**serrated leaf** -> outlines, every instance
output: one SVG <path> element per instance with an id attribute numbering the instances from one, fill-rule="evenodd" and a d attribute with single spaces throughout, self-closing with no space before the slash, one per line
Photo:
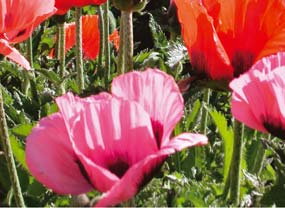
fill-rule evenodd
<path id="1" fill-rule="evenodd" d="M 38 69 L 37 72 L 39 72 L 45 76 L 46 78 L 52 82 L 57 85 L 61 83 L 61 80 L 58 74 L 57 75 L 54 71 Z"/>
<path id="2" fill-rule="evenodd" d="M 223 141 L 224 149 L 224 172 L 223 170 L 224 180 L 228 179 L 227 178 L 229 173 L 230 166 L 233 150 L 233 146 L 234 138 L 233 129 L 227 125 L 227 121 L 223 114 L 220 113 L 215 110 L 209 109 L 209 112 L 214 122 Z"/>
<path id="3" fill-rule="evenodd" d="M 171 44 L 168 48 L 167 54 L 168 58 L 167 62 L 166 62 L 169 67 L 172 68 L 180 62 L 187 57 L 188 57 L 187 49 L 186 48 L 183 44 L 179 42 L 174 42 L 176 43 Z"/>
<path id="4" fill-rule="evenodd" d="M 149 19 L 149 25 L 153 38 L 155 47 L 158 48 L 166 47 L 168 45 L 168 41 L 164 33 L 159 25 L 155 20 L 153 16 L 149 13 L 150 18 Z"/>

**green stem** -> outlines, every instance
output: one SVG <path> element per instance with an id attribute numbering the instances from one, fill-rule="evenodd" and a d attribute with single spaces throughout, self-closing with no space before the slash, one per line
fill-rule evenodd
<path id="1" fill-rule="evenodd" d="M 133 30 L 132 11 L 122 11 L 123 29 L 124 30 L 123 34 L 124 42 L 123 47 L 124 45 L 124 52 L 123 50 L 124 56 L 124 69 L 128 72 L 133 70 Z"/>
<path id="2" fill-rule="evenodd" d="M 24 207 L 25 205 L 21 190 L 15 163 L 11 146 L 8 132 L 8 128 L 5 116 L 4 106 L 2 94 L 2 90 L 0 88 L 0 133 L 3 149 L 7 163 L 10 179 L 13 188 L 15 200 L 18 207 Z"/>
<path id="3" fill-rule="evenodd" d="M 206 107 L 209 103 L 210 93 L 211 95 L 211 90 L 209 89 L 205 89 L 204 95 L 203 98 L 203 103 L 202 114 L 201 119 L 200 132 L 206 135 L 207 133 L 207 129 L 208 115 L 208 111 Z"/>
<path id="4" fill-rule="evenodd" d="M 118 56 L 118 63 L 117 68 L 118 74 L 123 74 L 125 72 L 124 65 L 124 26 L 123 15 L 121 12 L 120 25 L 120 40 Z"/>
<path id="5" fill-rule="evenodd" d="M 100 44 L 98 60 L 98 66 L 99 70 L 101 70 L 103 66 L 104 47 L 104 42 L 105 44 L 104 37 L 104 32 L 105 34 L 104 25 L 104 19 L 103 15 L 102 6 L 100 5 L 99 4 L 98 9 L 99 23 L 100 39 Z"/>
<path id="6" fill-rule="evenodd" d="M 61 84 L 59 85 L 58 92 L 59 90 L 60 94 L 64 94 L 65 92 L 64 80 L 63 80 L 65 73 L 65 32 L 64 25 L 65 23 L 63 22 L 58 24 L 58 30 L 59 34 L 58 38 L 58 55 L 60 65 L 59 69 L 59 73 L 61 80 Z"/>
<path id="7" fill-rule="evenodd" d="M 82 39 L 82 23 L 81 19 L 82 13 L 82 9 L 80 8 L 76 8 L 75 13 L 76 34 L 76 61 L 77 77 L 77 81 L 80 93 L 82 92 L 82 91 L 85 87 L 83 69 L 83 64 Z"/>
<path id="8" fill-rule="evenodd" d="M 108 88 L 108 83 L 110 76 L 110 53 L 109 36 L 109 1 L 107 0 L 105 4 L 103 5 L 104 15 L 104 43 L 105 61 L 105 87 Z"/>
<path id="9" fill-rule="evenodd" d="M 234 206 L 238 206 L 240 201 L 240 185 L 241 167 L 243 138 L 243 126 L 239 121 L 235 120 L 234 121 L 234 140 L 233 153 L 231 162 L 230 177 L 231 182 L 230 185 L 230 201 Z"/>

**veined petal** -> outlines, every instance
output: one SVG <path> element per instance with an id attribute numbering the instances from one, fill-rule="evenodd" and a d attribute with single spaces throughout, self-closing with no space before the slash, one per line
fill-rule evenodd
<path id="1" fill-rule="evenodd" d="M 214 79 L 231 79 L 233 76 L 233 69 L 229 58 L 218 36 L 214 27 L 212 18 L 208 15 L 206 10 L 198 0 L 191 1 L 187 0 L 174 0 L 177 7 L 178 16 L 182 31 L 182 35 L 189 54 L 192 66 L 201 74 L 205 74 Z"/>
<path id="2" fill-rule="evenodd" d="M 232 112 L 234 117 L 252 128 L 265 132 L 271 132 L 272 134 L 280 137 L 285 129 L 285 99 L 284 95 L 285 91 L 285 53 L 279 53 L 276 55 L 266 57 L 257 62 L 247 73 L 232 81 L 229 86 L 233 89 L 232 106 Z"/>
<path id="3" fill-rule="evenodd" d="M 26 69 L 29 70 L 31 69 L 31 67 L 28 61 L 14 48 L 10 46 L 8 42 L 2 39 L 0 39 L 0 54 L 2 54 L 10 59 L 16 63 L 20 65 Z"/>
<path id="4" fill-rule="evenodd" d="M 56 113 L 48 117 L 42 119 L 34 129 L 33 127 L 32 133 L 27 137 L 26 150 L 26 156 L 27 164 L 32 174 L 38 180 L 49 188 L 53 189 L 56 192 L 62 194 L 77 194 L 84 193 L 93 189 L 92 185 L 84 178 L 81 167 L 80 167 L 78 158 L 73 151 L 65 125 L 61 113 Z"/>
<path id="5" fill-rule="evenodd" d="M 42 22 L 49 17 L 53 15 L 57 11 L 54 7 L 54 0 L 40 0 L 42 1 L 34 0 L 25 1 L 27 0 L 10 1 L 6 0 L 1 0 L 1 4 L 5 4 L 5 10 L 2 10 L 2 14 L 5 18 L 5 28 L 1 30 L 1 33 L 6 33 L 7 38 L 10 43 L 16 43 L 21 42 L 26 39 L 30 36 L 34 28 L 38 26 Z"/>
<path id="6" fill-rule="evenodd" d="M 106 192 L 98 202 L 96 206 L 100 207 L 105 206 L 113 206 L 126 200 L 130 199 L 135 196 L 138 191 L 151 180 L 154 174 L 159 170 L 161 166 L 164 161 L 169 155 L 188 147 L 194 146 L 198 146 L 202 145 L 207 144 L 208 139 L 203 135 L 198 135 L 185 133 L 178 136 L 174 138 L 158 152 L 154 154 L 150 155 L 130 168 L 120 181 L 113 186 L 110 191 Z"/>
<path id="7" fill-rule="evenodd" d="M 89 97 L 88 100 L 75 97 L 70 93 L 61 97 L 56 100 L 60 110 L 63 114 L 67 128 L 71 136 L 71 140 L 73 147 L 80 158 L 94 186 L 101 191 L 106 191 L 112 184 L 108 187 L 101 187 L 97 185 L 103 182 L 100 177 L 96 177 L 93 166 L 99 166 L 106 171 L 108 171 L 110 180 L 115 180 L 114 174 L 118 177 L 122 177 L 127 169 L 135 163 L 153 152 L 157 151 L 157 147 L 155 141 L 152 131 L 150 119 L 147 113 L 136 103 L 115 98 L 100 99 Z M 140 147 L 140 151 L 137 151 L 137 147 Z"/>
<path id="8" fill-rule="evenodd" d="M 112 94 L 127 100 L 135 101 L 141 105 L 149 114 L 151 118 L 155 136 L 156 136 L 159 144 L 163 145 L 169 141 L 169 137 L 175 126 L 181 118 L 183 114 L 183 110 L 184 106 L 182 97 L 178 87 L 173 78 L 169 75 L 157 69 L 148 69 L 143 72 L 133 72 L 122 75 L 117 77 L 113 79 L 112 86 Z"/>

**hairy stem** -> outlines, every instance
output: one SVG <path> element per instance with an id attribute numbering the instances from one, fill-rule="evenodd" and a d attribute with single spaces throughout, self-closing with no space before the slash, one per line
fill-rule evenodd
<path id="1" fill-rule="evenodd" d="M 109 37 L 109 1 L 107 0 L 105 4 L 103 5 L 104 15 L 104 44 L 105 62 L 105 87 L 108 88 L 108 82 L 110 75 L 110 54 Z"/>
<path id="2" fill-rule="evenodd" d="M 64 82 L 63 78 L 65 74 L 65 34 L 64 25 L 65 23 L 63 22 L 58 24 L 58 30 L 59 34 L 58 38 L 58 54 L 60 66 L 59 71 L 60 76 L 61 80 L 61 83 L 58 90 L 61 93 L 59 94 L 63 94 L 65 93 L 65 89 Z"/>
<path id="3" fill-rule="evenodd" d="M 101 70 L 103 66 L 104 47 L 104 42 L 105 44 L 104 37 L 105 30 L 104 27 L 104 19 L 103 15 L 102 6 L 100 5 L 99 4 L 98 9 L 99 23 L 100 39 L 100 44 L 98 60 L 98 66 L 99 70 Z"/>
<path id="4" fill-rule="evenodd" d="M 124 52 L 124 70 L 127 72 L 133 70 L 133 29 L 132 11 L 122 11 L 123 31 L 124 29 L 123 36 L 124 40 L 123 45 L 124 49 L 123 54 Z"/>
<path id="5" fill-rule="evenodd" d="M 240 186 L 241 166 L 242 151 L 243 139 L 243 126 L 239 121 L 235 120 L 234 121 L 234 145 L 232 158 L 231 162 L 230 177 L 231 182 L 230 185 L 230 201 L 234 206 L 238 206 L 240 202 Z"/>
<path id="6" fill-rule="evenodd" d="M 2 94 L 2 90 L 0 88 L 0 133 L 3 149 L 7 163 L 7 165 L 9 173 L 11 183 L 13 188 L 15 200 L 18 207 L 24 207 L 25 205 L 21 189 L 17 172 L 15 163 L 11 146 L 8 132 L 8 128 L 5 116 L 4 106 Z"/>
<path id="7" fill-rule="evenodd" d="M 85 88 L 84 77 L 83 68 L 83 64 L 82 39 L 82 23 L 81 19 L 82 13 L 82 9 L 80 8 L 76 8 L 75 15 L 76 33 L 76 61 L 77 77 L 77 81 L 80 93 Z"/>
<path id="8" fill-rule="evenodd" d="M 120 26 L 120 40 L 118 56 L 118 63 L 117 68 L 118 74 L 123 74 L 125 72 L 124 65 L 124 26 L 123 15 L 121 11 Z"/>

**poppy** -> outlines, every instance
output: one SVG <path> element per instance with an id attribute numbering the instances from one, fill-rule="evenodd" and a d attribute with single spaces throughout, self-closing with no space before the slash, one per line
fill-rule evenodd
<path id="1" fill-rule="evenodd" d="M 28 166 L 32 174 L 41 182 L 58 193 L 65 194 L 77 194 L 86 192 L 95 188 L 99 191 L 104 193 L 97 203 L 96 206 L 111 206 L 130 199 L 145 185 L 151 180 L 155 172 L 159 170 L 167 156 L 188 147 L 207 144 L 207 137 L 199 134 L 183 133 L 171 139 L 171 131 L 182 115 L 183 107 L 183 101 L 173 78 L 163 72 L 156 70 L 149 69 L 145 72 L 133 72 L 117 77 L 112 86 L 112 94 L 104 93 L 86 98 L 80 98 L 68 93 L 56 99 L 57 104 L 59 108 L 59 112 L 42 119 L 27 138 L 26 149 L 26 157 Z M 137 80 L 137 85 L 124 89 L 132 94 L 127 98 L 120 90 L 135 82 Z"/>
<path id="2" fill-rule="evenodd" d="M 100 33 L 98 24 L 98 15 L 84 15 L 86 16 L 82 16 L 82 36 L 83 54 L 85 59 L 89 59 L 91 60 L 96 59 L 99 53 L 100 43 Z M 76 33 L 75 22 L 71 22 L 73 23 L 69 23 L 65 24 L 65 52 L 69 51 L 75 45 L 76 41 Z M 113 30 L 115 31 L 109 36 L 109 41 L 114 43 L 115 49 L 117 50 L 119 46 L 119 35 L 117 30 Z M 54 55 L 54 49 L 52 49 L 49 55 L 51 57 L 55 56 Z"/>
<path id="3" fill-rule="evenodd" d="M 231 106 L 233 116 L 238 120 L 244 123 L 248 126 L 263 132 L 270 133 L 275 136 L 285 139 L 284 134 L 285 136 L 285 53 L 280 52 L 278 54 L 267 57 L 265 57 L 259 61 L 246 73 L 235 79 L 230 83 L 230 87 L 233 91 Z"/>
<path id="4" fill-rule="evenodd" d="M 14 61 L 22 66 L 27 69 L 31 68 L 27 60 L 14 48 L 9 44 L 19 43 L 27 39 L 32 33 L 35 28 L 43 21 L 55 13 L 54 2 L 53 0 L 45 0 L 41 1 L 35 0 L 28 1 L 22 0 L 13 1 L 5 0 L 1 0 L 0 23 L 0 53 Z"/>
<path id="5" fill-rule="evenodd" d="M 258 60 L 263 57 L 285 50 L 285 5 L 283 0 L 193 0 L 174 0 L 176 5 L 183 38 L 188 51 L 191 63 L 195 72 L 199 74 L 215 80 L 229 80 L 240 75 L 246 71 Z"/>
<path id="6" fill-rule="evenodd" d="M 58 9 L 56 14 L 61 15 L 65 14 L 71 7 L 81 7 L 89 5 L 98 5 L 102 4 L 106 2 L 106 0 L 55 0 L 55 7 Z"/>

